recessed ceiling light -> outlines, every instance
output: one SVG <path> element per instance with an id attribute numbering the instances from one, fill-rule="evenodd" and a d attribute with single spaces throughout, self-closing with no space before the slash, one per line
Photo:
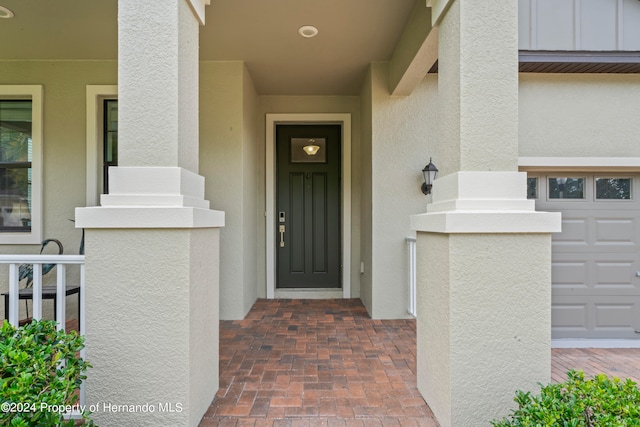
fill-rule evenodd
<path id="1" fill-rule="evenodd" d="M 302 37 L 309 38 L 315 37 L 318 33 L 318 29 L 315 27 L 310 25 L 306 25 L 299 28 L 298 32 Z"/>
<path id="2" fill-rule="evenodd" d="M 0 6 L 0 18 L 12 18 L 15 16 L 13 12 L 7 8 L 2 6 Z"/>

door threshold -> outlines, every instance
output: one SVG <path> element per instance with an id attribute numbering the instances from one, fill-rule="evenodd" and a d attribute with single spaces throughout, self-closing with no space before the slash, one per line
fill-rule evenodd
<path id="1" fill-rule="evenodd" d="M 344 298 L 343 289 L 330 288 L 318 289 L 294 288 L 289 289 L 275 289 L 275 299 L 340 299 Z"/>

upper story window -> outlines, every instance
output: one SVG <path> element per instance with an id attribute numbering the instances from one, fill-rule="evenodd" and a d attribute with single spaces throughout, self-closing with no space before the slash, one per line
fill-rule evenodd
<path id="1" fill-rule="evenodd" d="M 41 128 L 42 118 L 42 86 L 0 86 L 0 244 L 39 243 L 41 239 L 42 159 L 42 132 Z"/>

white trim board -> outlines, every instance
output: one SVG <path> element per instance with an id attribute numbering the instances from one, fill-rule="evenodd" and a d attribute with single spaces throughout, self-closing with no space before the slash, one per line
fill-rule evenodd
<path id="1" fill-rule="evenodd" d="M 556 339 L 552 339 L 551 344 L 551 348 L 640 348 L 640 340 L 628 339 Z"/>
<path id="2" fill-rule="evenodd" d="M 275 210 L 275 167 L 276 163 L 275 154 L 275 125 L 280 124 L 340 124 L 342 128 L 342 210 L 341 217 L 342 239 L 342 298 L 350 298 L 351 292 L 351 113 L 319 113 L 315 114 L 266 114 L 266 153 L 265 157 L 266 175 L 266 216 L 266 265 L 267 299 L 276 299 L 276 262 L 275 245 L 276 233 Z"/>
<path id="3" fill-rule="evenodd" d="M 640 169 L 640 157 L 519 157 L 518 162 L 519 169 L 525 171 L 548 171 L 563 170 L 586 171 L 609 171 L 613 170 L 622 171 L 636 171 Z"/>

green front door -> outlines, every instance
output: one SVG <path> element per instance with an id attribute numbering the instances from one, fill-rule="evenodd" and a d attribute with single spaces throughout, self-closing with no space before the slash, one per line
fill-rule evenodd
<path id="1" fill-rule="evenodd" d="M 276 125 L 277 181 L 276 218 L 277 288 L 341 288 L 341 231 L 340 227 L 341 209 L 340 205 L 341 195 L 341 125 Z"/>

